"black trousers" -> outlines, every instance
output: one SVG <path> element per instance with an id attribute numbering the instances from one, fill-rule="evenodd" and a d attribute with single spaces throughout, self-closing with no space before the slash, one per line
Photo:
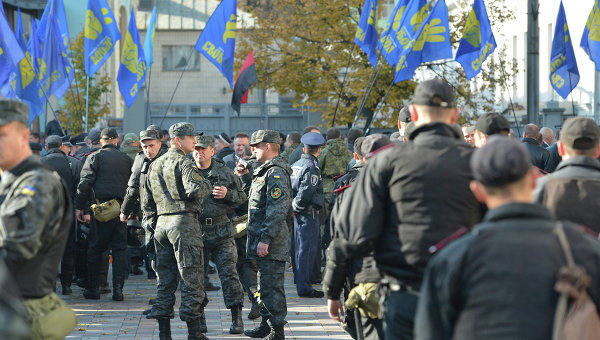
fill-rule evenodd
<path id="1" fill-rule="evenodd" d="M 250 300 L 254 300 L 254 295 L 257 291 L 257 273 L 258 271 L 256 261 L 251 259 L 247 258 L 246 250 L 247 236 L 243 236 L 243 237 L 235 239 L 236 246 L 237 250 L 238 260 L 236 266 L 238 273 L 240 281 L 242 285 Z"/>
<path id="2" fill-rule="evenodd" d="M 388 293 L 388 295 L 384 304 L 384 316 L 383 320 L 384 324 L 384 338 L 387 339 L 413 340 L 414 336 L 413 334 L 414 322 L 418 299 L 418 293 L 410 291 L 393 291 Z"/>
<path id="3" fill-rule="evenodd" d="M 76 232 L 76 220 L 74 219 L 73 223 L 69 232 L 65 248 L 61 262 L 61 269 L 60 280 L 62 286 L 70 287 L 71 286 L 73 274 L 75 266 L 76 254 L 75 238 Z"/>
<path id="4" fill-rule="evenodd" d="M 101 276 L 103 258 L 103 254 L 111 249 L 113 258 L 112 268 L 113 272 L 113 286 L 119 284 L 122 286 L 126 275 L 127 265 L 126 251 L 127 245 L 127 240 L 126 225 L 116 218 L 106 222 L 92 221 L 91 226 L 89 241 L 90 246 L 88 252 L 88 289 L 93 290 L 97 290 L 99 286 L 99 276 Z"/>

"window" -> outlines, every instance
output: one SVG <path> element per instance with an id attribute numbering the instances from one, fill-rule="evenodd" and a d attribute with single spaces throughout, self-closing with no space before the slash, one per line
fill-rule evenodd
<path id="1" fill-rule="evenodd" d="M 162 46 L 163 67 L 163 71 L 183 71 L 186 67 L 189 57 L 189 66 L 187 67 L 187 71 L 200 71 L 200 55 L 194 48 L 194 46 L 189 46 L 185 45 L 183 46 Z"/>

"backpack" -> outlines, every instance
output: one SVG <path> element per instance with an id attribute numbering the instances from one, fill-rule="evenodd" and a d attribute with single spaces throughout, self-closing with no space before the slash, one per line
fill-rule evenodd
<path id="1" fill-rule="evenodd" d="M 568 340 L 572 339 L 585 340 L 600 339 L 600 320 L 595 303 L 591 299 L 586 291 L 591 282 L 590 278 L 587 274 L 584 267 L 575 264 L 568 240 L 564 231 L 562 224 L 558 223 L 554 229 L 562 249 L 567 261 L 567 265 L 561 267 L 558 274 L 558 278 L 555 284 L 555 289 L 560 295 L 554 315 L 553 340 Z"/>

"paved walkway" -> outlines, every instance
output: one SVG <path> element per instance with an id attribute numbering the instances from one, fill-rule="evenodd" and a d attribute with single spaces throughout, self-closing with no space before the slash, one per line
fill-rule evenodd
<path id="1" fill-rule="evenodd" d="M 78 325 L 66 339 L 158 339 L 158 326 L 156 321 L 147 319 L 142 315 L 142 311 L 148 307 L 148 300 L 154 297 L 156 290 L 154 280 L 147 280 L 145 275 L 131 276 L 125 283 L 124 293 L 125 301 L 121 302 L 116 302 L 111 299 L 112 294 L 103 294 L 100 300 L 87 300 L 83 298 L 82 293 L 83 289 L 73 285 L 73 294 L 69 296 L 60 296 L 75 309 L 78 319 Z M 337 323 L 328 317 L 325 298 L 298 298 L 292 280 L 292 275 L 290 269 L 286 273 L 286 282 L 285 287 L 288 304 L 287 324 L 285 330 L 286 339 L 351 339 L 341 328 Z M 228 334 L 231 321 L 231 315 L 229 310 L 225 308 L 222 297 L 222 290 L 207 293 L 210 301 L 205 310 L 206 313 L 209 339 L 250 339 L 242 335 L 232 335 Z M 179 319 L 176 309 L 176 316 L 171 323 L 173 339 L 187 339 L 187 325 Z M 243 311 L 243 316 L 245 329 L 250 329 L 258 326 L 260 319 L 253 321 L 247 319 L 250 303 L 246 300 Z M 217 275 L 211 275 L 211 281 L 220 285 Z M 179 306 L 181 299 L 177 291 L 177 301 L 175 307 Z"/>

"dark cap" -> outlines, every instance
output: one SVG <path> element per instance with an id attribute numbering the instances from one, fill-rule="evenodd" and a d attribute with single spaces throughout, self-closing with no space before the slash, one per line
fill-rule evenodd
<path id="1" fill-rule="evenodd" d="M 148 130 L 144 130 L 140 131 L 140 136 L 139 140 L 141 141 L 153 139 L 151 140 L 158 140 L 160 139 L 157 131 L 153 129 L 146 129 Z"/>
<path id="2" fill-rule="evenodd" d="M 123 144 L 128 144 L 136 142 L 139 142 L 139 140 L 138 136 L 134 133 L 128 133 L 124 135 L 123 140 Z"/>
<path id="3" fill-rule="evenodd" d="M 71 140 L 71 136 L 70 135 L 66 135 L 61 137 L 62 143 L 62 145 L 65 145 L 71 147 L 72 145 L 70 141 Z"/>
<path id="4" fill-rule="evenodd" d="M 366 138 L 367 137 L 357 137 L 354 143 L 354 153 L 358 154 L 358 156 L 363 157 L 363 156 L 361 148 L 362 144 Z"/>
<path id="5" fill-rule="evenodd" d="M 89 133 L 87 137 L 88 137 L 88 141 L 89 139 L 93 145 L 98 144 L 99 144 L 101 136 L 101 131 L 98 129 L 91 129 Z"/>
<path id="6" fill-rule="evenodd" d="M 60 147 L 63 143 L 62 139 L 60 136 L 56 135 L 52 135 L 47 137 L 45 143 L 47 148 L 56 148 Z"/>
<path id="7" fill-rule="evenodd" d="M 452 87 L 444 80 L 437 78 L 427 80 L 422 82 L 416 87 L 412 102 L 412 104 L 450 108 L 455 107 L 454 98 L 454 92 Z"/>
<path id="8" fill-rule="evenodd" d="M 491 136 L 491 135 L 498 134 L 502 131 L 510 132 L 510 124 L 508 120 L 503 116 L 495 112 L 490 112 L 484 114 L 480 116 L 475 125 L 475 129 L 486 135 Z"/>
<path id="9" fill-rule="evenodd" d="M 85 139 L 87 136 L 87 134 L 86 133 L 82 133 L 78 135 L 73 137 L 70 139 L 70 143 L 73 145 L 85 146 L 86 144 Z"/>
<path id="10" fill-rule="evenodd" d="M 527 174 L 531 167 L 530 157 L 526 148 L 517 140 L 503 136 L 496 135 L 489 138 L 486 144 L 475 151 L 470 161 L 470 165 L 474 178 L 485 186 L 492 187 L 502 187 L 515 182 L 521 179 Z"/>
<path id="11" fill-rule="evenodd" d="M 171 138 L 186 136 L 196 136 L 204 134 L 202 133 L 194 130 L 194 126 L 190 123 L 184 122 L 180 122 L 172 125 L 169 129 L 169 134 Z"/>
<path id="12" fill-rule="evenodd" d="M 210 147 L 214 147 L 214 141 L 212 136 L 208 135 L 204 136 L 195 136 L 196 142 L 195 146 L 198 147 L 205 148 Z"/>
<path id="13" fill-rule="evenodd" d="M 574 117 L 566 120 L 560 132 L 560 141 L 569 147 L 579 150 L 588 150 L 597 147 L 600 141 L 600 129 L 593 119 L 581 117 Z"/>
<path id="14" fill-rule="evenodd" d="M 232 142 L 231 138 L 224 132 L 221 132 L 223 133 L 213 136 L 217 139 L 219 139 L 221 140 L 227 144 L 231 144 Z"/>
<path id="15" fill-rule="evenodd" d="M 280 137 L 278 132 L 277 131 L 269 130 L 256 130 L 252 135 L 252 137 L 250 143 L 253 146 L 262 142 L 279 144 L 280 142 Z"/>
<path id="16" fill-rule="evenodd" d="M 408 107 L 407 108 L 406 106 L 402 108 L 399 113 L 399 118 L 397 119 L 401 122 L 407 123 L 411 121 L 411 118 L 410 113 Z"/>
<path id="17" fill-rule="evenodd" d="M 392 143 L 390 139 L 386 135 L 378 133 L 379 134 L 373 134 L 366 137 L 361 146 L 361 152 L 364 157 L 370 157 L 369 155 L 373 152 L 379 149 Z"/>
<path id="18" fill-rule="evenodd" d="M 115 128 L 104 128 L 101 133 L 101 139 L 106 140 L 110 140 L 118 138 L 118 134 Z"/>
<path id="19" fill-rule="evenodd" d="M 8 124 L 12 122 L 19 122 L 26 125 L 28 124 L 29 116 L 29 109 L 26 103 L 16 100 L 0 100 L 0 126 Z"/>
<path id="20" fill-rule="evenodd" d="M 35 142 L 29 142 L 30 149 L 33 151 L 40 151 L 41 153 L 43 146 L 42 148 L 42 144 Z M 5 124 L 7 124 L 6 122 Z"/>
<path id="21" fill-rule="evenodd" d="M 311 147 L 315 147 L 320 146 L 326 143 L 325 139 L 320 133 L 314 132 L 309 132 L 301 136 L 301 142 L 305 145 Z"/>
<path id="22" fill-rule="evenodd" d="M 152 124 L 147 127 L 146 130 L 155 130 L 157 133 L 159 138 L 157 139 L 162 139 L 163 135 L 163 130 L 158 125 Z"/>

